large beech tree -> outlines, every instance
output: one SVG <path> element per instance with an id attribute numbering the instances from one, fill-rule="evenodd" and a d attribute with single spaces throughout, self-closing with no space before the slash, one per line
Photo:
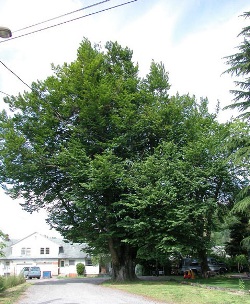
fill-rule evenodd
<path id="1" fill-rule="evenodd" d="M 49 215 L 48 222 L 67 239 L 76 242 L 87 242 L 94 253 L 111 253 L 114 280 L 135 280 L 135 265 L 137 253 L 152 247 L 164 250 L 169 246 L 182 243 L 200 248 L 200 255 L 205 259 L 206 251 L 213 223 L 213 217 L 218 216 L 218 208 L 220 204 L 225 206 L 230 202 L 236 182 L 234 171 L 225 160 L 225 151 L 219 147 L 226 135 L 228 126 L 220 125 L 215 121 L 215 116 L 208 114 L 206 99 L 198 103 L 193 96 L 168 96 L 169 87 L 168 74 L 161 63 L 152 62 L 148 75 L 143 79 L 138 78 L 138 66 L 132 62 L 132 51 L 127 48 L 122 48 L 118 43 L 108 42 L 104 50 L 92 45 L 88 40 L 84 40 L 79 47 L 76 60 L 70 64 L 53 67 L 54 73 L 44 81 L 32 84 L 32 92 L 4 99 L 13 113 L 2 112 L 0 118 L 1 137 L 0 154 L 1 184 L 13 198 L 20 197 L 24 198 L 23 208 L 30 212 L 43 208 L 47 209 Z"/>
<path id="2" fill-rule="evenodd" d="M 30 212 L 44 207 L 49 213 L 49 221 L 65 238 L 73 241 L 86 242 L 97 252 L 110 251 L 112 259 L 113 278 L 117 280 L 135 279 L 134 263 L 138 249 L 124 240 L 132 238 L 130 231 L 120 225 L 123 215 L 121 211 L 123 195 L 129 192 L 128 183 L 131 164 L 151 153 L 160 140 L 162 129 L 158 127 L 156 117 L 151 108 L 158 99 L 167 104 L 168 76 L 162 64 L 152 63 L 149 74 L 145 80 L 141 81 L 138 76 L 138 67 L 132 63 L 132 51 L 115 43 L 108 42 L 104 51 L 97 46 L 93 47 L 88 40 L 84 40 L 79 47 L 76 61 L 70 64 L 65 64 L 61 67 L 53 67 L 54 75 L 42 82 L 32 83 L 32 92 L 5 99 L 14 115 L 9 116 L 3 111 L 1 117 L 1 183 L 9 188 L 8 192 L 13 197 L 23 197 L 25 201 L 23 208 Z"/>
<path id="3" fill-rule="evenodd" d="M 239 189 L 247 180 L 242 171 L 236 169 L 232 162 L 228 161 L 229 152 L 227 148 L 228 135 L 231 128 L 231 124 L 221 125 L 215 120 L 215 116 L 209 113 L 207 107 L 207 100 L 202 100 L 198 105 L 195 99 L 188 96 L 177 96 L 171 98 L 167 108 L 171 108 L 169 114 L 173 120 L 171 124 L 175 135 L 160 143 L 151 155 L 134 166 L 134 174 L 131 180 L 136 191 L 136 195 L 132 194 L 127 195 L 127 203 L 126 208 L 136 211 L 137 217 L 130 218 L 124 214 L 124 226 L 133 227 L 136 234 L 134 241 L 142 245 L 139 252 L 143 257 L 143 252 L 155 252 L 156 257 L 181 247 L 192 252 L 201 260 L 203 272 L 208 271 L 207 258 L 208 250 L 211 246 L 211 235 L 225 214 L 233 205 L 235 195 Z M 147 242 L 143 241 L 147 227 L 151 227 L 147 235 Z"/>

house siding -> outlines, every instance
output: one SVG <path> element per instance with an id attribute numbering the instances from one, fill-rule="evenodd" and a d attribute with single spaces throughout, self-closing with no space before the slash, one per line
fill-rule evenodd
<path id="1" fill-rule="evenodd" d="M 33 234 L 19 241 L 9 242 L 6 245 L 5 252 L 5 256 L 0 258 L 0 275 L 18 275 L 25 266 L 39 266 L 43 277 L 44 273 L 49 271 L 52 276 L 62 275 L 63 276 L 74 276 L 77 274 L 76 267 L 77 263 L 82 263 L 85 265 L 87 254 L 82 251 L 83 245 L 79 244 L 72 244 L 66 243 L 59 239 L 47 237 L 34 232 Z M 95 266 L 85 266 L 85 275 L 99 275 L 99 265 Z"/>

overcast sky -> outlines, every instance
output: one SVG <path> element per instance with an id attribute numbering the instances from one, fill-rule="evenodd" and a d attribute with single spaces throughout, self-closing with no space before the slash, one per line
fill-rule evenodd
<path id="1" fill-rule="evenodd" d="M 228 91 L 234 87 L 232 78 L 228 75 L 221 75 L 226 68 L 224 57 L 234 53 L 241 40 L 237 35 L 248 22 L 238 15 L 250 10 L 250 0 L 138 0 L 132 3 L 112 9 L 107 9 L 130 1 L 128 0 L 113 0 L 108 1 L 90 0 L 0 0 L 0 25 L 12 29 L 14 39 L 8 41 L 0 38 L 0 59 L 9 69 L 0 64 L 0 90 L 10 95 L 16 95 L 30 90 L 13 73 L 17 75 L 30 86 L 33 81 L 42 80 L 51 75 L 51 63 L 58 64 L 75 60 L 78 46 L 84 37 L 88 38 L 92 43 L 100 43 L 104 45 L 106 41 L 118 41 L 123 47 L 127 46 L 134 51 L 134 61 L 138 62 L 141 76 L 145 76 L 148 71 L 152 59 L 163 62 L 169 74 L 172 95 L 178 91 L 181 95 L 188 93 L 197 97 L 208 97 L 210 103 L 209 108 L 213 112 L 219 99 L 222 108 L 232 102 L 232 96 Z M 46 214 L 42 212 L 31 215 L 21 209 L 18 201 L 14 201 L 8 197 L 0 190 L 0 229 L 12 238 L 21 238 L 36 231 L 50 236 L 57 235 L 54 231 L 50 231 L 45 222 Z M 85 10 L 32 27 L 19 31 L 21 29 L 82 8 L 98 2 L 105 2 Z M 221 121 L 227 121 L 235 112 L 224 111 L 220 116 Z M 5 95 L 0 92 L 0 109 L 6 108 L 3 99 Z M 76 18 L 80 19 L 70 22 L 65 22 Z M 64 22 L 66 23 L 56 26 L 52 26 Z M 28 33 L 42 29 L 32 34 Z"/>

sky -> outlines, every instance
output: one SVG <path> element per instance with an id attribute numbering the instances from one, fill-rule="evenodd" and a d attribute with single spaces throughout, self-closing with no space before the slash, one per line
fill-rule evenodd
<path id="1" fill-rule="evenodd" d="M 238 16 L 250 10 L 250 0 L 139 0 L 123 5 L 131 0 L 113 0 L 107 1 L 90 0 L 0 0 L 0 25 L 11 29 L 13 36 L 8 40 L 0 38 L 0 91 L 14 96 L 29 90 L 32 81 L 43 80 L 52 74 L 51 64 L 60 65 L 74 61 L 76 57 L 77 50 L 83 38 L 87 38 L 93 43 L 99 43 L 103 45 L 108 41 L 116 41 L 124 47 L 126 46 L 133 50 L 133 61 L 139 64 L 140 77 L 148 74 L 151 61 L 163 62 L 168 73 L 171 86 L 170 95 L 177 93 L 195 95 L 197 99 L 204 97 L 208 98 L 210 111 L 214 112 L 219 100 L 221 108 L 231 103 L 233 98 L 229 91 L 234 88 L 234 78 L 227 74 L 222 74 L 227 68 L 224 57 L 235 53 L 242 39 L 237 36 L 243 27 L 247 25 L 250 21 Z M 13 200 L 0 189 L 0 229 L 14 239 L 22 238 L 34 232 L 38 232 L 50 236 L 60 236 L 57 232 L 49 228 L 45 221 L 46 213 L 42 211 L 31 214 L 23 210 L 19 204 L 25 202 L 21 199 Z M 219 119 L 224 122 L 237 115 L 236 111 L 221 111 Z M 0 110 L 7 109 L 3 99 L 6 95 L 0 92 Z M 87 9 L 80 9 L 100 2 L 104 2 Z M 66 14 L 68 15 L 43 23 L 42 22 Z M 69 13 L 78 10 L 78 12 L 70 14 Z"/>

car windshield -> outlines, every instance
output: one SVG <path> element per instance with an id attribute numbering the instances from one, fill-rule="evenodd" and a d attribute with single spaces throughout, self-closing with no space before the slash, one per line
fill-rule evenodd
<path id="1" fill-rule="evenodd" d="M 36 271 L 40 271 L 40 268 L 38 267 L 31 267 L 31 269 L 29 270 Z"/>

